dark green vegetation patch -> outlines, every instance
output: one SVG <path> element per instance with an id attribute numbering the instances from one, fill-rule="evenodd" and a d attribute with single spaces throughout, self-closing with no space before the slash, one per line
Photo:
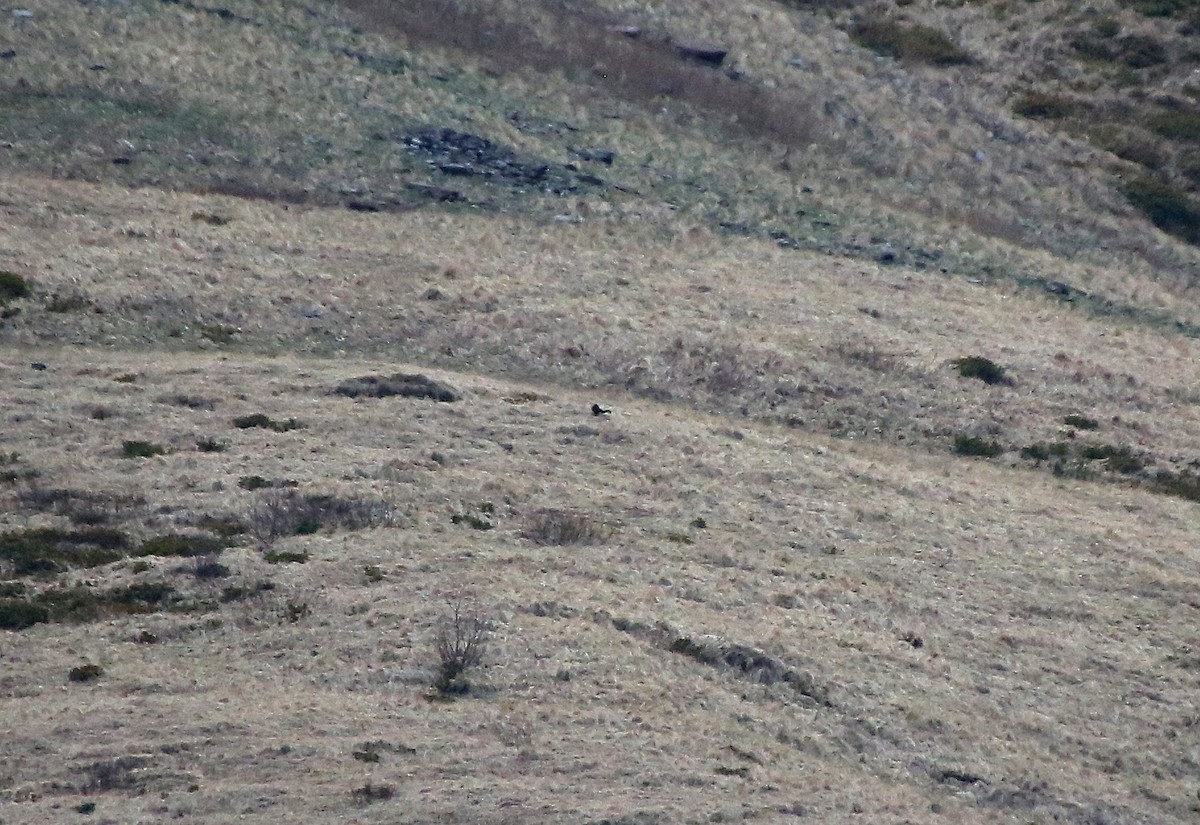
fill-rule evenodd
<path id="1" fill-rule="evenodd" d="M 114 562 L 126 555 L 127 537 L 122 531 L 98 527 L 79 530 L 64 530 L 53 528 L 41 528 L 0 534 L 0 561 L 10 565 L 15 576 L 52 576 L 69 568 L 88 568 Z"/>
<path id="2" fill-rule="evenodd" d="M 1185 192 L 1171 185 L 1149 177 L 1141 177 L 1128 182 L 1123 189 L 1125 196 L 1131 204 L 1145 214 L 1155 226 L 1167 233 L 1193 244 L 1200 244 L 1200 206 Z"/>
<path id="3" fill-rule="evenodd" d="M 122 456 L 125 458 L 148 458 L 164 454 L 165 450 L 162 446 L 154 443 L 142 440 L 125 440 L 122 446 Z"/>
<path id="4" fill-rule="evenodd" d="M 268 429 L 281 433 L 300 428 L 295 418 L 290 418 L 286 421 L 277 421 L 262 412 L 235 418 L 232 423 L 237 429 L 244 429 L 259 428 Z"/>
<path id="5" fill-rule="evenodd" d="M 954 452 L 959 455 L 992 458 L 1000 455 L 1005 451 L 999 443 L 975 436 L 957 435 L 954 441 Z"/>
<path id="6" fill-rule="evenodd" d="M 459 394 L 449 386 L 420 374 L 396 373 L 389 377 L 379 376 L 366 376 L 345 380 L 334 390 L 338 394 L 353 398 L 364 397 L 380 398 L 394 396 L 425 398 L 440 402 L 453 402 L 459 400 Z"/>
<path id="7" fill-rule="evenodd" d="M 957 359 L 951 363 L 962 377 L 978 379 L 989 385 L 1005 384 L 1010 386 L 1013 382 L 1007 375 L 1005 369 L 987 358 L 978 356 L 971 356 Z"/>
<path id="8" fill-rule="evenodd" d="M 8 271 L 0 271 L 0 306 L 15 300 L 30 296 L 30 289 L 26 280 L 19 274 Z"/>
<path id="9" fill-rule="evenodd" d="M 855 23 L 850 31 L 851 38 L 859 44 L 879 54 L 905 61 L 941 66 L 971 63 L 971 57 L 940 30 L 920 24 L 890 19 L 864 18 Z"/>

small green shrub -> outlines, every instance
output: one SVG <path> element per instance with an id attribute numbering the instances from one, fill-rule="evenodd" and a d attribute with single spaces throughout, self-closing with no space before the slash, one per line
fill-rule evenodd
<path id="1" fill-rule="evenodd" d="M 940 30 L 924 25 L 888 19 L 865 18 L 855 22 L 850 31 L 850 36 L 855 42 L 879 54 L 901 60 L 941 66 L 971 63 L 971 57 Z"/>
<path id="2" fill-rule="evenodd" d="M 35 604 L 19 599 L 0 599 L 0 629 L 20 631 L 39 623 L 49 622 L 49 611 L 43 606 Z"/>
<path id="3" fill-rule="evenodd" d="M 1141 211 L 1161 230 L 1192 244 L 1200 244 L 1200 207 L 1182 190 L 1148 177 L 1141 177 L 1130 181 L 1123 187 L 1123 194 L 1132 205 Z"/>
<path id="4" fill-rule="evenodd" d="M 216 453 L 225 452 L 228 448 L 227 444 L 212 438 L 203 438 L 196 441 L 197 450 L 206 453 Z"/>
<path id="5" fill-rule="evenodd" d="M 465 524 L 474 529 L 484 531 L 493 529 L 494 525 L 485 519 L 470 513 L 456 513 L 451 516 L 451 522 L 454 524 Z"/>
<path id="6" fill-rule="evenodd" d="M 1005 369 L 985 357 L 975 356 L 957 358 L 951 365 L 958 370 L 960 376 L 968 378 L 976 378 L 989 385 L 995 385 L 1000 384 L 1011 385 L 1012 381 L 1007 375 Z"/>
<path id="7" fill-rule="evenodd" d="M 241 429 L 259 428 L 268 429 L 281 433 L 300 428 L 300 425 L 293 417 L 284 422 L 276 421 L 261 412 L 235 418 L 232 423 L 236 428 Z"/>
<path id="8" fill-rule="evenodd" d="M 309 553 L 301 551 L 279 551 L 272 550 L 264 552 L 263 557 L 264 561 L 271 564 L 286 563 L 295 563 L 302 564 L 307 562 L 310 557 Z"/>
<path id="9" fill-rule="evenodd" d="M 1099 445 L 1084 446 L 1080 451 L 1080 458 L 1089 461 L 1105 461 L 1108 470 L 1122 474 L 1133 474 L 1145 469 L 1145 459 L 1132 453 L 1131 449 L 1127 446 Z"/>
<path id="10" fill-rule="evenodd" d="M 1095 419 L 1083 415 L 1075 414 L 1064 416 L 1064 424 L 1082 430 L 1096 430 L 1099 426 L 1099 422 Z"/>
<path id="11" fill-rule="evenodd" d="M 73 682 L 87 682 L 97 680 L 103 673 L 103 669 L 99 666 L 91 663 L 73 667 L 68 674 L 68 679 Z"/>
<path id="12" fill-rule="evenodd" d="M 30 530 L 0 534 L 0 560 L 10 561 L 17 576 L 54 574 L 70 567 L 94 567 L 116 561 L 122 557 L 127 540 L 123 532 L 106 528 L 92 528 L 70 531 L 53 528 L 39 528 Z"/>
<path id="13" fill-rule="evenodd" d="M 1157 493 L 1175 496 L 1193 501 L 1200 502 L 1200 474 L 1190 471 L 1159 471 L 1148 487 Z"/>
<path id="14" fill-rule="evenodd" d="M 10 271 L 0 271 L 0 306 L 5 305 L 9 302 L 30 296 L 31 291 L 29 285 L 25 278 L 18 274 Z"/>
<path id="15" fill-rule="evenodd" d="M 991 458 L 1001 455 L 1005 449 L 995 441 L 988 441 L 976 436 L 956 435 L 954 441 L 954 452 L 959 455 Z"/>
<path id="16" fill-rule="evenodd" d="M 148 458 L 165 454 L 165 450 L 162 446 L 143 440 L 125 440 L 122 446 L 122 457 L 127 458 Z"/>
<path id="17" fill-rule="evenodd" d="M 70 588 L 56 588 L 42 592 L 34 599 L 35 603 L 46 608 L 53 620 L 82 622 L 93 621 L 107 616 L 143 614 L 153 612 L 165 606 L 175 596 L 175 588 L 163 582 L 148 582 L 102 591 L 92 587 L 81 585 Z"/>
<path id="18" fill-rule="evenodd" d="M 261 475 L 249 475 L 240 477 L 237 483 L 240 488 L 249 491 L 253 491 L 271 487 L 272 483 Z"/>
<path id="19" fill-rule="evenodd" d="M 1076 110 L 1077 104 L 1068 98 L 1048 93 L 1032 91 L 1024 94 L 1013 103 L 1012 109 L 1014 113 L 1020 116 L 1033 119 L 1063 119 L 1071 116 Z"/>
<path id="20" fill-rule="evenodd" d="M 1056 458 L 1065 458 L 1069 453 L 1069 445 L 1060 442 L 1052 444 L 1038 443 L 1032 444 L 1022 448 L 1021 453 L 1022 458 L 1039 462 L 1048 460 L 1053 457 Z"/>
<path id="21" fill-rule="evenodd" d="M 1173 110 L 1153 115 L 1147 122 L 1148 127 L 1156 133 L 1171 140 L 1200 141 L 1200 111 L 1188 110 Z"/>
<path id="22" fill-rule="evenodd" d="M 191 557 L 215 555 L 220 554 L 227 546 L 222 540 L 210 535 L 165 534 L 145 540 L 133 555 L 138 556 Z"/>
<path id="23" fill-rule="evenodd" d="M 376 565 L 365 565 L 363 569 L 368 581 L 372 583 L 377 583 L 385 580 L 386 576 L 382 568 Z"/>

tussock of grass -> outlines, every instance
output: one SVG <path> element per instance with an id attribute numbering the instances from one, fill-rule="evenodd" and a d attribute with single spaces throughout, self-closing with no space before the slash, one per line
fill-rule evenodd
<path id="1" fill-rule="evenodd" d="M 602 543 L 611 538 L 614 532 L 613 528 L 588 513 L 551 508 L 539 511 L 528 518 L 526 528 L 521 534 L 526 538 L 538 544 L 555 546 Z"/>
<path id="2" fill-rule="evenodd" d="M 861 45 L 885 56 L 903 60 L 941 66 L 966 64 L 971 62 L 970 55 L 954 43 L 945 33 L 926 25 L 893 19 L 865 18 L 855 23 L 850 31 L 851 37 Z"/>

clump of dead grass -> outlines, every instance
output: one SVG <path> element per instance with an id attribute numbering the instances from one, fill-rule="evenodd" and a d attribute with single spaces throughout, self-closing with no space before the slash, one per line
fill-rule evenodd
<path id="1" fill-rule="evenodd" d="M 604 543 L 612 537 L 615 528 L 595 516 L 585 512 L 553 508 L 547 508 L 536 512 L 529 517 L 522 535 L 537 544 L 555 546 Z"/>

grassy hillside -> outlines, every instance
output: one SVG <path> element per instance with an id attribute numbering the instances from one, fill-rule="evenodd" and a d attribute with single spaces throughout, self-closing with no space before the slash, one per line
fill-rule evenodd
<path id="1" fill-rule="evenodd" d="M 1200 361 L 1195 153 L 1197 18 L 1188 3 L 621 2 L 207 3 L 133 1 L 117 4 L 43 2 L 0 32 L 0 383 L 0 623 L 7 663 L 0 694 L 12 734 L 0 744 L 0 818 L 6 823 L 159 820 L 665 823 L 722 821 L 1184 823 L 1200 812 L 1196 615 L 1200 578 Z M 679 46 L 727 50 L 720 67 L 683 59 Z"/>

